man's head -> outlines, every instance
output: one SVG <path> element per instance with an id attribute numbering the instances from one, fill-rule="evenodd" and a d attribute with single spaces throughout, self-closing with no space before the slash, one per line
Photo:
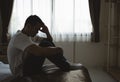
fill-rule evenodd
<path id="1" fill-rule="evenodd" d="M 32 37 L 36 35 L 40 29 L 40 26 L 41 28 L 44 24 L 42 20 L 36 15 L 32 15 L 30 16 L 26 19 L 25 24 L 23 29 L 24 33 L 25 33 L 30 36 L 32 36 Z"/>
<path id="2" fill-rule="evenodd" d="M 26 19 L 25 23 L 25 27 L 28 23 L 29 24 L 34 27 L 37 23 L 44 24 L 42 20 L 36 15 L 31 15 Z"/>

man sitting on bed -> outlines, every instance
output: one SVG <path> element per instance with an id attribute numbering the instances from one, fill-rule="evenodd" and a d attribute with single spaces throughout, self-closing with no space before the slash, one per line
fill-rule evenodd
<path id="1" fill-rule="evenodd" d="M 45 59 L 46 58 L 47 58 L 58 67 L 63 71 L 69 71 L 70 65 L 63 55 L 63 51 L 62 48 L 58 47 L 55 47 L 55 46 L 52 41 L 53 41 L 52 36 L 51 36 L 47 27 L 39 17 L 35 15 L 32 15 L 27 18 L 23 29 L 22 30 L 17 32 L 11 39 L 9 43 L 7 52 L 8 56 L 8 60 L 12 74 L 16 76 L 24 76 L 36 74 L 39 74 Z M 46 34 L 47 37 L 45 38 L 36 36 L 39 30 L 40 31 Z"/>

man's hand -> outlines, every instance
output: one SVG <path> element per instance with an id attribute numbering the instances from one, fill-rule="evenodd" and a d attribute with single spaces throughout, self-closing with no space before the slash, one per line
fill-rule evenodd
<path id="1" fill-rule="evenodd" d="M 48 33 L 49 31 L 46 25 L 45 25 L 41 27 L 40 26 L 40 31 L 44 33 Z"/>
<path id="2" fill-rule="evenodd" d="M 53 39 L 50 33 L 49 32 L 48 27 L 45 25 L 44 25 L 40 27 L 40 31 L 44 33 L 46 33 L 47 37 L 46 39 L 50 41 L 53 41 Z"/>

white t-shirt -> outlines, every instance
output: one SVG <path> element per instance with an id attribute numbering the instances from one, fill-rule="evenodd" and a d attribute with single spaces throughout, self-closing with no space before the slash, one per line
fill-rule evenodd
<path id="1" fill-rule="evenodd" d="M 26 48 L 30 45 L 32 44 L 36 44 L 36 43 L 32 41 L 31 37 L 29 37 L 21 32 L 22 31 L 18 31 L 11 39 L 8 46 L 7 52 L 8 60 L 12 74 L 16 76 L 22 76 L 22 63 L 23 65 L 22 59 L 23 53 Z"/>

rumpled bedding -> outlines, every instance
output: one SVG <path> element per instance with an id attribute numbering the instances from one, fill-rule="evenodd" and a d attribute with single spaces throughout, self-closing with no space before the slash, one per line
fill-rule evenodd
<path id="1" fill-rule="evenodd" d="M 0 62 L 0 82 L 91 82 L 91 78 L 89 76 L 88 72 L 84 73 L 86 72 L 81 69 L 72 70 L 68 72 L 64 72 L 60 70 L 60 69 L 53 65 L 48 65 L 44 66 L 44 68 L 43 72 L 40 73 L 42 74 L 31 76 L 30 76 L 28 80 L 28 76 L 26 80 L 26 77 L 21 78 L 17 78 L 13 77 L 10 71 L 9 66 L 8 64 L 3 64 L 5 63 Z"/>

